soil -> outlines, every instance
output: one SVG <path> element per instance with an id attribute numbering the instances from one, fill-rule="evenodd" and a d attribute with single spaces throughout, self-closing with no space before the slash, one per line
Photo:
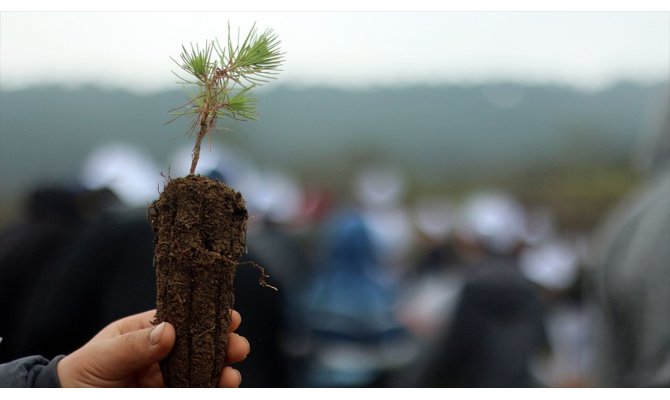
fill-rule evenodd
<path id="1" fill-rule="evenodd" d="M 246 226 L 248 215 L 242 195 L 221 182 L 200 176 L 190 175 L 185 177 L 169 180 L 159 198 L 149 208 L 149 218 L 155 234 L 154 264 L 157 282 L 157 311 L 154 323 L 168 321 L 174 325 L 176 332 L 176 343 L 170 355 L 160 363 L 166 387 L 217 387 L 222 369 L 225 365 L 227 342 L 227 333 L 234 301 L 233 284 L 238 259 L 245 250 Z"/>

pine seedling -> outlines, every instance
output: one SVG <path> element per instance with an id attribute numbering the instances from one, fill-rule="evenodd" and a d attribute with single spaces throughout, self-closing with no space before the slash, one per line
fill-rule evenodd
<path id="1" fill-rule="evenodd" d="M 257 116 L 257 99 L 250 94 L 252 89 L 275 78 L 284 60 L 284 53 L 280 51 L 280 41 L 271 29 L 258 33 L 255 23 L 241 44 L 238 31 L 238 41 L 233 43 L 230 32 L 230 24 L 228 28 L 228 39 L 224 46 L 218 40 L 206 41 L 203 47 L 191 44 L 189 49 L 183 46 L 180 60 L 173 60 L 187 76 L 174 73 L 179 79 L 179 83 L 185 85 L 190 91 L 190 102 L 170 112 L 177 117 L 188 116 L 193 119 L 189 129 L 189 135 L 195 135 L 195 143 L 192 154 L 192 160 L 189 175 L 194 175 L 199 158 L 202 141 L 212 131 L 220 128 L 217 124 L 221 118 L 228 116 L 235 120 L 255 120 Z"/>
<path id="2" fill-rule="evenodd" d="M 254 26 L 242 42 L 230 40 L 230 27 L 227 41 L 223 45 L 217 41 L 208 41 L 202 46 L 183 47 L 181 56 L 175 61 L 182 71 L 177 76 L 191 95 L 187 104 L 172 111 L 176 118 L 184 115 L 193 119 L 188 133 L 196 137 L 189 176 L 169 179 L 158 198 L 149 207 L 148 215 L 154 234 L 154 266 L 156 273 L 156 313 L 154 324 L 169 321 L 175 328 L 175 343 L 169 354 L 159 364 L 166 387 L 217 387 L 226 361 L 228 335 L 234 303 L 234 279 L 239 260 L 246 249 L 246 232 L 248 213 L 243 195 L 221 181 L 195 174 L 203 139 L 213 131 L 221 128 L 219 121 L 226 116 L 236 120 L 256 120 L 256 101 L 251 95 L 252 89 L 274 78 L 283 60 L 277 37 L 270 29 L 259 34 Z M 263 281 L 267 276 L 260 267 Z"/>

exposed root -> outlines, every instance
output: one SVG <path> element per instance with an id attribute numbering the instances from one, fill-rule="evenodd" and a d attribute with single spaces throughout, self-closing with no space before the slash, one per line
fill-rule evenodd
<path id="1" fill-rule="evenodd" d="M 271 277 L 270 276 L 266 274 L 265 269 L 261 266 L 255 262 L 251 261 L 245 261 L 238 264 L 241 265 L 249 265 L 259 271 L 261 275 L 258 281 L 260 286 L 272 289 L 276 291 L 279 291 L 276 287 L 271 285 L 267 283 L 267 278 Z"/>

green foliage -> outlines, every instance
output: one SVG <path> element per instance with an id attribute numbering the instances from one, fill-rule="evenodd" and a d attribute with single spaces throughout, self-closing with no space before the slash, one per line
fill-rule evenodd
<path id="1" fill-rule="evenodd" d="M 257 101 L 249 92 L 255 87 L 274 79 L 283 61 L 283 55 L 277 35 L 269 29 L 259 34 L 254 24 L 242 43 L 238 40 L 235 44 L 231 37 L 229 25 L 227 42 L 224 47 L 216 40 L 206 42 L 203 48 L 192 43 L 189 50 L 183 45 L 179 61 L 172 59 L 188 76 L 184 77 L 176 73 L 180 83 L 190 88 L 190 102 L 171 111 L 171 115 L 176 115 L 175 119 L 181 116 L 189 116 L 193 118 L 189 133 L 197 133 L 196 143 L 194 149 L 191 173 L 194 173 L 198 158 L 201 140 L 213 129 L 217 129 L 217 121 L 226 116 L 239 120 L 255 120 L 257 115 L 256 107 Z"/>
<path id="2" fill-rule="evenodd" d="M 226 116 L 239 120 L 256 120 L 256 99 L 250 95 L 251 89 L 275 78 L 283 61 L 283 54 L 280 50 L 278 36 L 269 29 L 260 34 L 254 25 L 241 44 L 232 42 L 229 25 L 227 45 L 223 46 L 216 40 L 206 42 L 203 48 L 198 45 L 191 44 L 190 49 L 183 46 L 179 61 L 173 59 L 188 76 L 184 77 L 176 73 L 180 83 L 191 87 L 191 100 L 185 105 L 170 112 L 177 116 L 196 116 L 193 126 L 194 130 L 204 122 L 211 128 L 215 127 L 217 119 Z"/>

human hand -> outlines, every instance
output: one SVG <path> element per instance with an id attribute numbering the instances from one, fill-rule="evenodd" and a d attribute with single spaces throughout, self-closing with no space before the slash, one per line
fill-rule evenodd
<path id="1" fill-rule="evenodd" d="M 62 387 L 163 387 L 164 383 L 158 362 L 167 356 L 175 342 L 175 331 L 173 326 L 166 322 L 153 326 L 150 322 L 155 314 L 155 309 L 115 321 L 103 329 L 86 344 L 60 361 L 57 366 L 57 372 Z M 235 333 L 241 322 L 241 316 L 237 311 L 233 311 L 229 331 L 228 347 L 226 363 L 234 363 L 244 360 L 250 351 L 250 345 L 246 338 Z M 219 387 L 238 387 L 241 382 L 240 372 L 227 365 L 223 370 L 219 382 Z"/>

